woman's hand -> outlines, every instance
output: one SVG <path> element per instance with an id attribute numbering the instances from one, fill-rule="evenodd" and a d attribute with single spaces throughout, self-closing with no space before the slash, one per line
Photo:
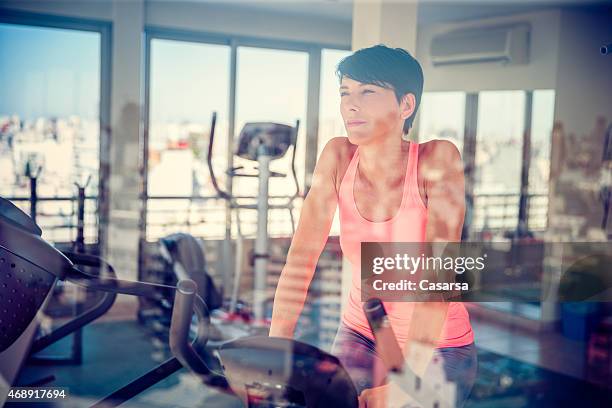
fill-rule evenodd
<path id="1" fill-rule="evenodd" d="M 420 405 L 408 394 L 396 384 L 393 382 L 378 387 L 366 389 L 360 393 L 359 400 L 359 408 L 389 408 L 412 407 L 419 407 Z"/>
<path id="2" fill-rule="evenodd" d="M 387 408 L 388 395 L 389 391 L 389 384 L 369 389 L 365 389 L 359 396 L 359 408 Z"/>

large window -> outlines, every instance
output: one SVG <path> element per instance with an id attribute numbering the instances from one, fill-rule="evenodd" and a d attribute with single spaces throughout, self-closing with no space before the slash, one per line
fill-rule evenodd
<path id="1" fill-rule="evenodd" d="M 529 222 L 528 227 L 531 229 L 542 230 L 547 227 L 548 199 L 550 164 L 550 156 L 552 129 L 554 121 L 554 108 L 555 90 L 535 90 L 533 93 L 531 131 L 530 166 L 529 173 L 529 184 L 528 188 L 529 196 L 529 211 L 528 209 Z"/>
<path id="2" fill-rule="evenodd" d="M 228 148 L 233 149 L 242 128 L 246 122 L 276 122 L 293 126 L 300 119 L 296 158 L 297 180 L 304 180 L 306 99 L 308 83 L 308 52 L 239 46 L 237 50 L 235 116 L 233 142 L 229 147 L 231 71 L 231 46 L 153 38 L 150 45 L 149 110 L 147 199 L 147 240 L 154 240 L 171 232 L 184 231 L 209 239 L 219 239 L 226 235 L 225 201 L 216 197 L 206 162 L 206 156 L 210 135 L 212 112 L 217 113 L 213 159 L 213 167 L 220 187 L 225 189 L 228 169 Z M 288 197 L 296 192 L 290 169 L 292 155 L 290 150 L 283 158 L 274 160 L 270 170 L 288 175 L 281 178 L 270 178 L 269 195 Z M 269 232 L 270 236 L 291 234 L 291 219 L 288 210 L 269 210 Z M 232 195 L 253 198 L 238 201 L 254 203 L 258 193 L 258 178 L 233 177 Z M 257 212 L 245 209 L 240 211 L 240 222 L 243 235 L 255 236 Z M 257 163 L 233 156 L 233 167 L 243 166 L 241 173 L 257 173 Z M 285 199 L 271 200 L 271 204 L 286 202 Z M 235 218 L 232 223 L 234 237 L 236 233 Z"/>
<path id="3" fill-rule="evenodd" d="M 476 160 L 477 169 L 475 194 L 500 193 L 518 193 L 520 186 L 521 155 L 524 127 L 525 93 L 521 91 L 487 91 L 479 94 Z"/>
<path id="4" fill-rule="evenodd" d="M 171 232 L 188 230 L 197 236 L 218 238 L 223 236 L 225 230 L 224 203 L 217 199 L 192 199 L 187 197 L 215 196 L 206 162 L 206 156 L 210 133 L 212 113 L 217 111 L 213 163 L 220 185 L 224 185 L 227 160 L 230 54 L 230 46 L 158 39 L 152 39 L 150 61 L 150 103 L 148 145 L 147 210 L 147 239 L 153 240 Z"/>
<path id="5" fill-rule="evenodd" d="M 537 90 L 533 91 L 493 91 L 479 93 L 476 153 L 476 170 L 475 174 L 473 231 L 488 229 L 502 231 L 512 231 L 517 228 L 518 222 L 522 167 L 528 163 L 527 174 L 526 195 L 527 209 L 524 220 L 529 231 L 541 231 L 547 227 L 548 195 L 551 138 L 554 110 L 554 90 Z M 525 121 L 525 110 L 530 110 L 531 121 Z M 528 161 L 523 161 L 523 153 L 529 154 Z M 523 150 L 524 143 L 529 143 L 528 149 Z M 530 133 L 530 138 L 526 139 L 527 129 Z"/>
<path id="6" fill-rule="evenodd" d="M 486 91 L 479 94 L 476 143 L 474 197 L 474 215 L 472 227 L 478 230 L 483 228 L 504 229 L 512 230 L 516 228 L 518 221 L 518 207 L 521 178 L 523 137 L 524 133 L 525 91 Z"/>
<path id="7" fill-rule="evenodd" d="M 308 86 L 308 56 L 307 52 L 247 47 L 238 47 L 237 59 L 236 110 L 236 138 L 246 122 L 275 122 L 294 126 L 297 119 L 300 119 L 300 129 L 297 137 L 296 166 L 298 180 L 304 180 L 307 90 Z M 282 158 L 272 161 L 270 169 L 288 176 L 270 178 L 269 191 L 270 196 L 292 196 L 295 192 L 295 186 L 290 172 L 291 150 Z M 289 212 L 285 210 L 270 210 L 268 231 L 270 236 L 291 236 L 291 224 Z M 256 197 L 258 193 L 257 178 L 238 177 L 233 180 L 233 191 L 235 195 Z M 253 210 L 242 210 L 240 214 L 244 235 L 255 235 L 257 212 Z M 234 157 L 234 166 L 244 166 L 244 172 L 253 172 L 257 163 Z M 279 199 L 280 203 L 287 200 Z"/>
<path id="8" fill-rule="evenodd" d="M 76 223 L 75 182 L 81 183 L 90 178 L 86 194 L 92 198 L 86 201 L 85 236 L 87 242 L 95 242 L 98 238 L 97 202 L 100 164 L 100 120 L 101 32 L 94 32 L 9 24 L 0 24 L 0 195 L 10 199 L 29 213 L 30 179 L 26 173 L 30 168 L 30 175 L 37 175 L 36 221 L 42 228 L 44 238 L 57 242 L 72 242 L 76 236 Z"/>
<path id="9" fill-rule="evenodd" d="M 424 142 L 434 139 L 449 140 L 456 144 L 460 152 L 469 157 L 463 157 L 464 163 L 475 162 L 475 168 L 465 173 L 473 187 L 473 200 L 466 219 L 472 238 L 478 239 L 480 232 L 486 229 L 502 233 L 516 230 L 519 222 L 519 206 L 521 194 L 521 172 L 524 165 L 528 173 L 526 195 L 527 210 L 524 215 L 529 231 L 543 231 L 547 224 L 549 170 L 550 166 L 550 147 L 554 108 L 554 90 L 517 91 L 484 91 L 471 98 L 462 92 L 428 92 L 423 94 L 419 116 L 419 141 Z M 464 152 L 465 137 L 464 132 L 465 128 L 476 129 L 475 152 L 470 149 Z M 531 121 L 526 121 L 525 112 L 529 109 L 531 113 Z M 477 112 L 477 117 L 468 116 L 468 104 L 471 111 Z M 529 161 L 523 161 L 523 153 L 529 154 Z M 531 138 L 527 140 L 526 125 L 530 130 Z M 529 149 L 523 150 L 525 142 L 530 142 Z"/>
<path id="10" fill-rule="evenodd" d="M 425 142 L 435 139 L 449 140 L 455 144 L 460 152 L 462 153 L 465 122 L 465 108 L 466 94 L 462 92 L 427 92 L 422 95 L 419 111 L 419 123 L 418 138 L 419 142 Z"/>

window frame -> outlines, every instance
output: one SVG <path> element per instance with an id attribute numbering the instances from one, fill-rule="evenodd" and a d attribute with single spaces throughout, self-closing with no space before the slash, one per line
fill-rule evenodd
<path id="1" fill-rule="evenodd" d="M 25 26 L 36 28 L 54 28 L 78 31 L 96 32 L 100 34 L 100 75 L 99 92 L 100 96 L 99 107 L 99 163 L 98 174 L 99 184 L 97 206 L 96 210 L 98 215 L 97 245 L 102 252 L 107 241 L 109 213 L 108 196 L 108 189 L 110 173 L 110 166 L 102 163 L 110 163 L 111 85 L 112 59 L 112 23 L 107 21 L 94 19 L 9 10 L 3 10 L 0 14 L 0 23 Z"/>

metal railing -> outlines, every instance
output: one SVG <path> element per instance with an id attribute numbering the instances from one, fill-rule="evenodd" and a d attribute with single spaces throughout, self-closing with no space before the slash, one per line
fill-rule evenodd
<path id="1" fill-rule="evenodd" d="M 471 228 L 472 231 L 480 231 L 484 229 L 492 231 L 511 231 L 516 229 L 518 224 L 520 194 L 510 193 L 502 194 L 478 194 L 474 195 L 474 201 L 472 213 Z M 548 194 L 537 193 L 539 194 L 528 194 L 527 199 L 528 210 L 527 213 L 527 226 L 529 231 L 544 231 L 547 227 L 548 205 Z"/>
<path id="2" fill-rule="evenodd" d="M 146 241 L 154 241 L 173 232 L 186 232 L 205 239 L 224 239 L 226 229 L 226 201 L 216 196 L 146 196 Z M 286 201 L 290 196 L 284 195 L 270 196 L 271 207 L 269 218 L 268 230 L 271 237 L 292 235 L 291 219 L 287 209 L 273 209 L 275 202 L 281 203 Z M 248 238 L 255 236 L 257 224 L 257 214 L 256 210 L 240 209 L 239 218 L 243 236 Z M 236 200 L 240 201 L 256 203 L 257 198 L 253 196 L 235 196 Z M 235 210 L 232 219 L 232 237 L 237 237 Z M 303 200 L 298 199 L 295 203 L 294 216 L 298 215 Z"/>
<path id="3" fill-rule="evenodd" d="M 31 197 L 19 196 L 4 196 L 2 197 L 12 202 L 18 207 L 28 214 L 32 215 L 33 208 L 36 222 L 41 228 L 43 232 L 43 237 L 49 241 L 57 243 L 73 242 L 77 239 L 78 217 L 78 196 L 36 196 L 34 203 Z M 97 196 L 85 196 L 84 231 L 84 235 L 85 243 L 98 243 L 98 230 L 99 222 L 98 213 Z"/>
<path id="4" fill-rule="evenodd" d="M 147 201 L 147 241 L 154 241 L 163 236 L 175 232 L 188 232 L 196 236 L 211 239 L 223 239 L 225 235 L 225 202 L 216 196 L 148 196 Z M 485 227 L 491 231 L 514 231 L 518 224 L 519 202 L 520 194 L 475 194 L 471 231 L 482 231 Z M 528 227 L 530 231 L 543 231 L 547 228 L 548 194 L 529 194 L 528 199 Z M 270 236 L 292 236 L 291 221 L 287 211 L 270 209 L 269 230 Z M 257 217 L 256 211 L 240 210 L 240 219 L 243 235 L 250 238 L 255 236 Z M 302 200 L 297 200 L 294 214 L 296 221 L 299 217 Z M 270 199 L 286 200 L 288 196 L 277 196 Z M 240 196 L 239 199 L 256 200 L 251 196 Z M 236 237 L 235 225 L 232 226 L 232 237 Z"/>
<path id="5" fill-rule="evenodd" d="M 155 241 L 161 237 L 174 232 L 187 232 L 206 239 L 224 239 L 226 230 L 225 219 L 226 206 L 224 199 L 212 196 L 147 196 L 146 233 L 148 241 Z M 76 196 L 37 196 L 34 204 L 29 196 L 4 196 L 29 215 L 34 205 L 36 222 L 42 228 L 45 239 L 54 242 L 74 242 L 77 234 L 78 221 L 77 217 L 78 205 Z M 84 233 L 85 243 L 98 243 L 98 232 L 99 224 L 97 196 L 85 196 Z M 291 236 L 291 221 L 287 210 L 270 209 L 269 230 L 271 236 Z M 241 226 L 245 237 L 254 237 L 257 223 L 256 211 L 240 210 Z M 248 196 L 237 196 L 238 200 L 254 201 L 256 197 Z M 301 200 L 297 200 L 294 215 L 300 214 Z M 289 196 L 272 196 L 270 200 L 286 200 Z M 232 236 L 237 237 L 237 232 L 233 224 Z"/>
<path id="6" fill-rule="evenodd" d="M 207 239 L 224 239 L 226 227 L 225 215 L 227 211 L 224 200 L 216 196 L 147 196 L 147 209 L 146 224 L 148 241 L 154 241 L 173 232 L 187 232 Z M 36 220 L 44 232 L 46 239 L 55 242 L 71 242 L 75 240 L 77 232 L 77 196 L 37 196 L 36 201 Z M 474 198 L 471 225 L 471 231 L 480 231 L 485 228 L 491 231 L 511 231 L 517 227 L 519 194 L 476 194 Z M 548 194 L 530 194 L 528 198 L 528 227 L 530 231 L 543 231 L 547 228 Z M 86 243 L 95 243 L 98 239 L 98 213 L 97 196 L 86 196 L 84 227 Z M 269 228 L 270 236 L 291 236 L 291 221 L 287 210 L 270 209 Z M 240 210 L 240 220 L 243 234 L 247 237 L 255 235 L 257 219 L 256 211 Z M 32 206 L 31 198 L 23 196 L 5 197 L 29 214 Z M 297 200 L 294 215 L 297 221 L 302 200 Z M 286 200 L 289 196 L 272 196 L 270 200 Z M 239 196 L 239 200 L 256 200 L 251 196 Z M 233 238 L 237 234 L 234 224 L 232 231 Z"/>

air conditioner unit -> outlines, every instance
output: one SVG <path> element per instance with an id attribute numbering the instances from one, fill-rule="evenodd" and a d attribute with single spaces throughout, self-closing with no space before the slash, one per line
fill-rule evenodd
<path id="1" fill-rule="evenodd" d="M 507 26 L 494 26 L 458 29 L 433 36 L 431 44 L 431 61 L 434 66 L 491 62 L 499 62 L 503 64 L 528 64 L 529 36 L 530 26 L 524 23 Z"/>

